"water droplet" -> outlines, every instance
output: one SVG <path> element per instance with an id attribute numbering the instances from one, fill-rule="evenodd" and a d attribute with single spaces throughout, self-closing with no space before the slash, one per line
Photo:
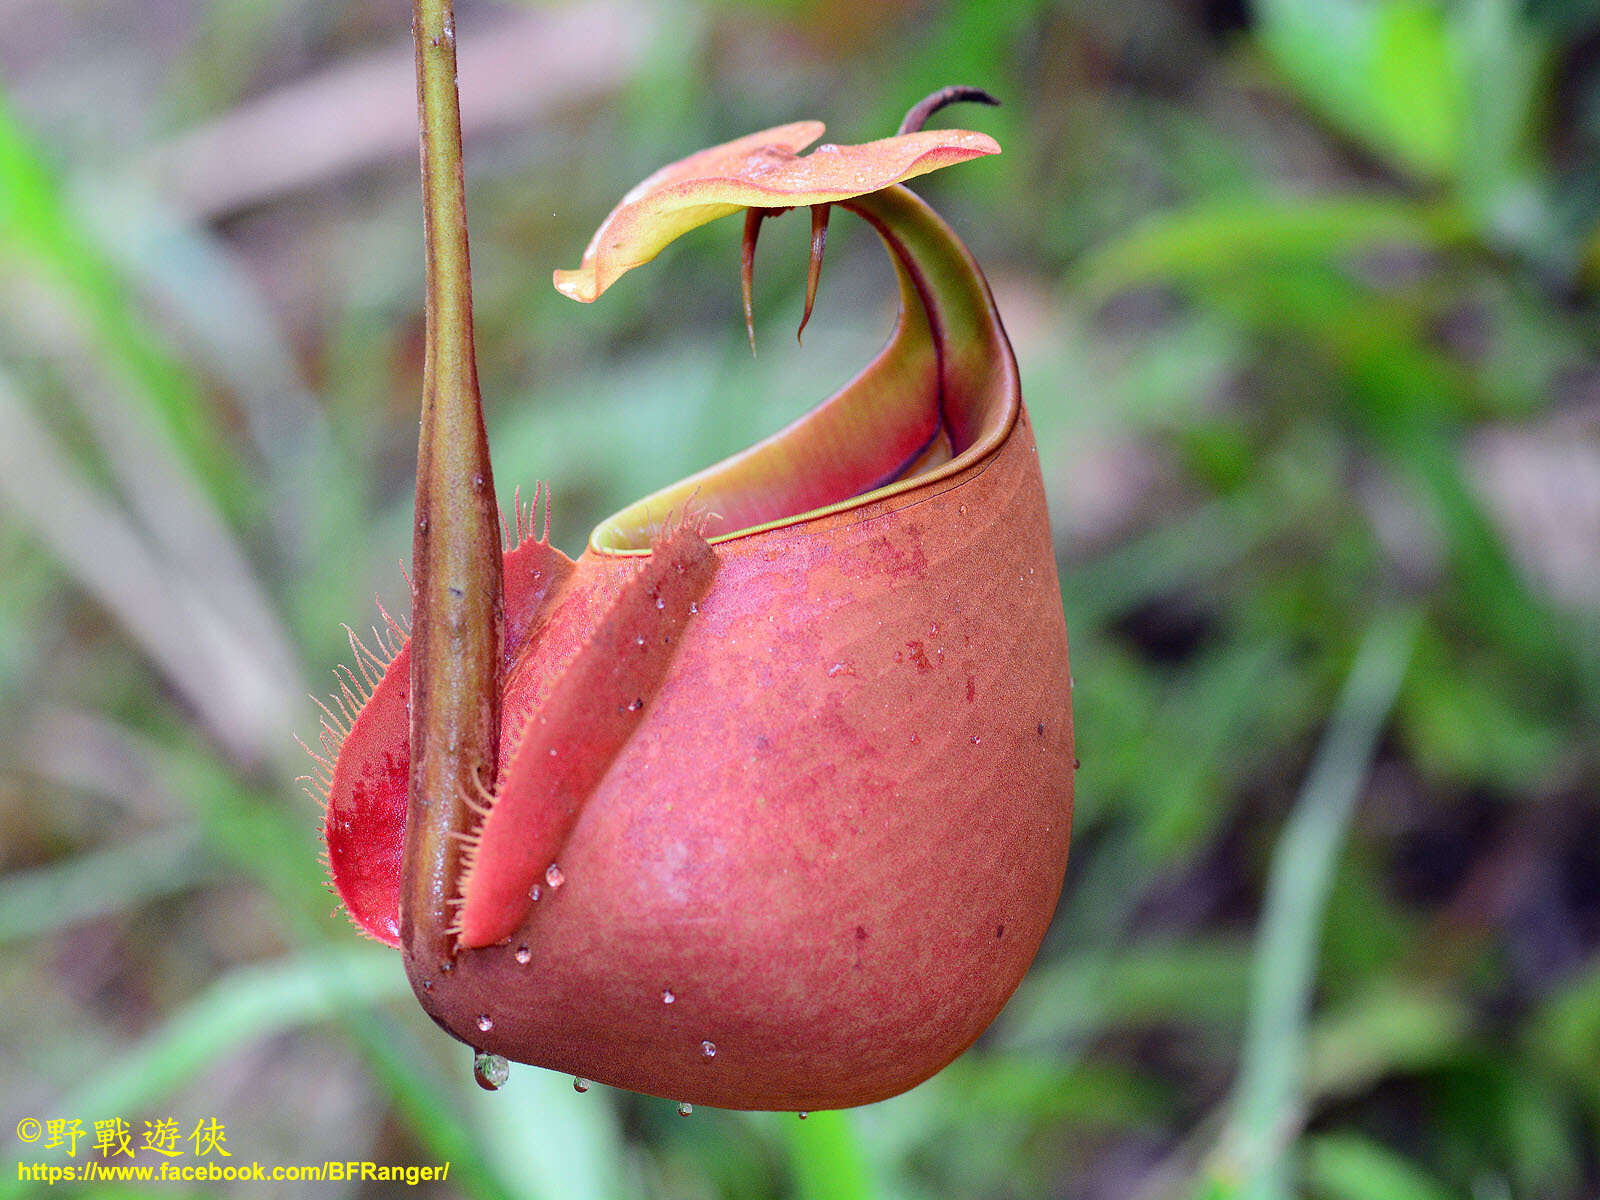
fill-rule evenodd
<path id="1" fill-rule="evenodd" d="M 665 603 L 664 599 L 658 596 L 656 599 L 656 608 L 663 611 L 665 607 Z"/>
<path id="2" fill-rule="evenodd" d="M 717 1049 L 715 1043 L 709 1040 L 704 1040 L 701 1044 L 701 1049 L 704 1056 L 708 1058 L 716 1057 Z"/>
<path id="3" fill-rule="evenodd" d="M 661 996 L 663 1004 L 670 1005 L 674 1003 L 676 999 L 674 992 L 669 989 L 663 991 Z"/>
<path id="4" fill-rule="evenodd" d="M 556 757 L 558 752 L 556 747 L 551 747 L 548 754 L 552 757 Z"/>
<path id="5" fill-rule="evenodd" d="M 919 735 L 913 732 L 910 735 L 909 739 L 911 744 L 918 744 L 920 740 Z"/>
<path id="6" fill-rule="evenodd" d="M 440 971 L 445 974 L 449 974 L 453 972 L 454 968 L 454 963 L 450 961 L 446 961 L 440 964 Z"/>
<path id="7" fill-rule="evenodd" d="M 562 886 L 565 881 L 564 874 L 557 864 L 552 863 L 545 871 L 545 880 L 548 886 L 553 890 Z"/>
<path id="8" fill-rule="evenodd" d="M 515 961 L 521 965 L 525 965 L 529 963 L 532 957 L 530 948 L 526 945 L 518 947 L 514 954 Z"/>
<path id="9" fill-rule="evenodd" d="M 691 614 L 698 614 L 699 610 L 696 602 L 691 601 L 688 612 Z"/>
<path id="10" fill-rule="evenodd" d="M 590 1082 L 582 1077 L 574 1077 L 573 1082 L 574 1091 L 580 1094 L 585 1093 L 590 1089 Z"/>
<path id="11" fill-rule="evenodd" d="M 637 645 L 642 647 L 646 644 L 644 636 L 639 636 L 635 639 Z"/>
<path id="12" fill-rule="evenodd" d="M 687 1102 L 682 1102 L 677 1105 L 677 1110 L 680 1116 L 687 1117 L 693 1114 L 693 1106 Z"/>
<path id="13" fill-rule="evenodd" d="M 426 980 L 422 981 L 423 991 L 431 991 L 434 985 L 432 980 Z"/>
<path id="14" fill-rule="evenodd" d="M 930 628 L 929 633 L 930 637 L 938 635 L 938 627 L 936 622 L 933 623 L 930 623 Z"/>
<path id="15" fill-rule="evenodd" d="M 799 1111 L 797 1115 L 799 1119 L 804 1120 L 809 1116 L 809 1112 L 805 1111 Z"/>
<path id="16" fill-rule="evenodd" d="M 967 511 L 967 507 L 964 503 L 959 506 L 959 513 L 962 515 L 966 515 Z"/>
<path id="17" fill-rule="evenodd" d="M 824 143 L 817 147 L 816 153 L 831 154 L 835 154 L 839 152 L 839 148 L 836 144 Z"/>
<path id="18" fill-rule="evenodd" d="M 534 884 L 530 889 L 529 894 L 530 900 L 535 902 L 539 901 L 542 895 L 542 887 L 538 884 Z"/>
<path id="19" fill-rule="evenodd" d="M 626 706 L 629 711 L 638 711 L 642 709 L 643 703 L 642 698 L 636 698 Z"/>
<path id="20" fill-rule="evenodd" d="M 981 735 L 972 735 L 971 740 L 972 744 L 976 745 L 981 743 Z"/>
<path id="21" fill-rule="evenodd" d="M 489 1091 L 495 1091 L 504 1085 L 509 1077 L 509 1065 L 506 1059 L 499 1055 L 486 1052 L 477 1052 L 474 1061 L 474 1078 L 480 1088 Z"/>
<path id="22" fill-rule="evenodd" d="M 830 678 L 837 676 L 838 674 L 851 671 L 850 664 L 843 661 L 834 663 L 828 670 L 826 675 Z"/>
<path id="23" fill-rule="evenodd" d="M 478 1016 L 476 1023 L 480 1031 L 487 1032 L 493 1029 L 493 1021 L 489 1015 L 485 1013 Z"/>

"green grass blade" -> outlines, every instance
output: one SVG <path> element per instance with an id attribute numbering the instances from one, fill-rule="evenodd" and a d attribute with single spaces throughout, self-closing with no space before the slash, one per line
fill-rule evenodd
<path id="1" fill-rule="evenodd" d="M 158 332 L 149 326 L 121 276 L 96 249 L 96 240 L 71 209 L 64 192 L 28 138 L 0 90 L 0 251 L 28 263 L 57 285 L 82 318 L 101 360 L 115 369 L 170 434 L 187 466 L 201 479 L 214 503 L 236 519 L 245 512 L 254 493 L 242 465 L 215 420 L 208 398 L 184 365 L 167 351 Z"/>
<path id="2" fill-rule="evenodd" d="M 1302 1105 L 1308 1018 L 1323 917 L 1338 858 L 1381 734 L 1395 701 L 1421 624 L 1417 613 L 1405 612 L 1380 617 L 1363 639 L 1318 754 L 1274 853 L 1257 947 L 1251 1009 L 1228 1130 L 1224 1134 L 1213 1177 L 1236 1182 L 1232 1194 L 1263 1199 L 1287 1196 L 1287 1149 L 1296 1134 Z"/>
<path id="3" fill-rule="evenodd" d="M 1375 196 L 1354 195 L 1314 198 L 1241 196 L 1160 215 L 1112 243 L 1084 264 L 1079 281 L 1088 300 L 1102 300 L 1121 290 L 1149 283 L 1184 283 L 1243 268 L 1259 270 L 1265 265 L 1295 262 L 1322 263 L 1359 250 L 1399 244 L 1438 248 L 1458 243 L 1474 234 L 1468 214 L 1457 208 Z"/>
<path id="4" fill-rule="evenodd" d="M 341 1023 L 345 1033 L 360 1052 L 386 1098 L 403 1117 L 419 1145 L 434 1163 L 451 1163 L 450 1183 L 466 1194 L 485 1200 L 510 1200 L 524 1196 L 526 1188 L 509 1186 L 505 1177 L 491 1169 L 484 1145 L 462 1118 L 456 1092 L 441 1087 L 437 1076 L 416 1065 L 429 1059 L 426 1049 L 409 1029 L 375 1012 L 367 1011 L 346 1016 Z M 396 956 L 391 955 L 391 971 L 400 985 L 404 976 Z"/>
<path id="5" fill-rule="evenodd" d="M 199 836 L 192 831 L 160 831 L 134 841 L 23 872 L 17 872 L 0 879 L 0 944 L 21 938 L 43 936 L 74 923 L 116 911 L 132 909 L 149 900 L 178 893 L 218 877 L 220 864 L 202 848 Z"/>
<path id="6" fill-rule="evenodd" d="M 236 1047 L 297 1026 L 329 1018 L 410 993 L 391 951 L 377 946 L 360 945 L 241 968 L 219 980 L 116 1062 L 108 1065 L 81 1089 L 63 1099 L 58 1108 L 63 1113 L 134 1113 L 159 1101 Z M 0 1197 L 20 1195 L 28 1189 L 13 1178 L 0 1179 Z M 45 1157 L 30 1149 L 29 1158 L 41 1161 Z"/>
<path id="7" fill-rule="evenodd" d="M 783 1126 L 794 1183 L 794 1195 L 801 1200 L 872 1200 L 879 1192 L 857 1130 L 855 1117 L 849 1110 L 811 1113 L 805 1121 L 785 1121 Z"/>
<path id="8" fill-rule="evenodd" d="M 543 1069 L 517 1065 L 501 1091 L 490 1094 L 471 1086 L 464 1110 L 484 1141 L 482 1156 L 504 1178 L 519 1181 L 525 1200 L 615 1200 L 628 1194 L 622 1133 L 616 1117 L 615 1096 L 610 1089 L 596 1086 L 586 1095 L 575 1094 L 569 1077 Z M 461 1046 L 459 1054 L 463 1080 L 469 1075 L 471 1052 Z"/>
<path id="9" fill-rule="evenodd" d="M 1307 1176 L 1314 1195 L 1332 1200 L 1450 1200 L 1455 1194 L 1397 1154 L 1357 1134 L 1327 1134 L 1308 1140 Z"/>

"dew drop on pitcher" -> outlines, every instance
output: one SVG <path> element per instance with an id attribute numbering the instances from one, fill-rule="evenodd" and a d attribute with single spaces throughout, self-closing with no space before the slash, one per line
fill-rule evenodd
<path id="1" fill-rule="evenodd" d="M 484 1052 L 477 1052 L 474 1061 L 474 1078 L 479 1087 L 488 1091 L 495 1091 L 504 1085 L 509 1077 L 509 1065 L 506 1059 L 500 1055 Z"/>

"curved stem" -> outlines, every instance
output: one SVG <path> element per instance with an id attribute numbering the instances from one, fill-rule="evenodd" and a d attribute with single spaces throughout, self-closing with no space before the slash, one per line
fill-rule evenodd
<path id="1" fill-rule="evenodd" d="M 951 85 L 930 94 L 911 108 L 906 114 L 897 130 L 897 136 L 920 131 L 931 116 L 942 108 L 954 103 L 971 101 L 997 107 L 1002 102 L 983 89 L 967 85 Z"/>
<path id="2" fill-rule="evenodd" d="M 503 626 L 500 527 L 475 365 L 452 0 L 413 0 L 426 252 L 426 342 L 413 549 L 413 633 L 411 645 L 411 767 L 400 908 L 401 942 L 408 961 L 431 973 L 453 955 L 448 904 L 455 897 L 460 866 L 456 835 L 473 827 L 472 799 L 494 785 L 498 742 Z"/>

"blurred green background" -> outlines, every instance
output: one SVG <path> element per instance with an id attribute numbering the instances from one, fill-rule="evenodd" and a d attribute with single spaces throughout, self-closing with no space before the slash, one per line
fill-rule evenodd
<path id="1" fill-rule="evenodd" d="M 571 552 L 610 509 L 774 430 L 864 364 L 892 319 L 891 276 L 872 238 L 838 220 L 807 345 L 795 347 L 806 230 L 796 217 L 768 225 L 756 277 L 757 360 L 738 315 L 736 224 L 703 229 L 584 309 L 549 287 L 622 192 L 663 161 L 767 125 L 817 116 L 840 143 L 888 134 L 910 102 L 948 82 L 982 84 L 1006 102 L 938 117 L 997 135 L 1006 153 L 917 182 L 985 264 L 1017 349 L 1050 494 L 1074 659 L 1081 770 L 1068 888 L 1038 963 L 994 1028 L 953 1067 L 901 1099 L 842 1114 L 697 1113 L 520 1067 L 497 1096 L 471 1086 L 469 1056 L 411 1004 L 396 958 L 355 935 L 323 888 L 301 750 L 354 626 L 403 610 L 423 317 L 408 5 L 393 0 L 11 0 L 0 12 L 0 1085 L 10 1157 L 51 1158 L 11 1139 L 19 1117 L 130 1120 L 222 1121 L 237 1161 L 453 1163 L 445 1194 L 487 1198 L 1315 1197 L 1324 1200 L 1590 1198 L 1600 1191 L 1600 11 L 1587 0 L 1101 0 L 1002 4 L 893 2 L 459 4 L 482 376 L 501 486 L 553 482 L 556 540 Z M 375 1183 L 316 1194 L 386 1195 Z"/>

